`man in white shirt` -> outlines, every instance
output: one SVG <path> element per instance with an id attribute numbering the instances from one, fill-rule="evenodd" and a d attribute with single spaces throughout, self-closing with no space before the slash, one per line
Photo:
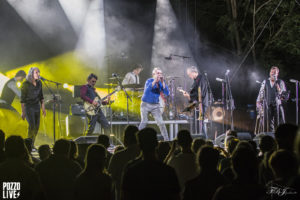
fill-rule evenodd
<path id="1" fill-rule="evenodd" d="M 135 67 L 132 72 L 128 72 L 125 76 L 122 82 L 122 85 L 135 84 L 140 84 L 139 76 L 140 72 L 144 69 L 143 68 L 141 64 L 136 64 Z"/>

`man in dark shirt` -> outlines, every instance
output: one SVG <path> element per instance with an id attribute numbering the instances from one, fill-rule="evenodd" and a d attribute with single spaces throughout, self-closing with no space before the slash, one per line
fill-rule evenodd
<path id="1" fill-rule="evenodd" d="M 100 100 L 101 99 L 98 95 L 95 90 L 95 85 L 98 79 L 96 75 L 92 73 L 88 76 L 87 81 L 88 82 L 87 84 L 82 86 L 80 90 L 80 95 L 81 97 L 84 101 L 89 103 L 96 107 L 101 106 L 98 101 L 94 100 L 97 96 Z M 91 115 L 87 114 L 87 116 L 89 120 L 89 124 L 88 128 L 86 132 L 86 135 L 90 135 L 93 133 L 97 121 L 102 125 L 102 129 L 103 127 L 106 131 L 109 127 L 109 126 L 108 122 L 103 113 L 101 110 L 102 109 L 97 109 L 97 113 L 95 115 Z M 108 104 L 106 103 L 110 100 L 102 102 L 102 104 Z"/>
<path id="2" fill-rule="evenodd" d="M 20 98 L 21 98 L 21 92 L 19 88 L 17 86 L 17 82 L 22 82 L 26 75 L 25 71 L 21 70 L 16 73 L 15 77 L 7 81 L 4 86 L 0 97 L 0 108 L 5 108 L 15 110 L 11 105 L 16 95 L 17 96 Z"/>
<path id="3" fill-rule="evenodd" d="M 30 68 L 30 69 L 26 78 L 26 81 L 22 84 L 21 93 L 22 118 L 27 120 L 29 125 L 28 130 L 28 138 L 32 138 L 32 143 L 34 146 L 35 139 L 38 132 L 40 121 L 40 106 L 42 107 L 42 111 L 44 116 L 46 116 L 43 93 L 42 88 L 42 83 L 39 79 L 40 77 L 40 73 L 39 69 L 34 67 L 35 68 Z"/>
<path id="4" fill-rule="evenodd" d="M 201 107 L 202 113 L 202 119 L 199 123 L 201 128 L 200 130 L 205 136 L 207 139 L 206 129 L 204 126 L 203 120 L 204 120 L 204 116 L 208 106 L 208 92 L 207 83 L 204 76 L 200 73 L 199 73 L 197 68 L 193 66 L 187 69 L 187 74 L 190 78 L 194 80 L 189 93 L 188 92 L 184 92 L 183 96 L 187 97 L 190 103 L 197 103 L 198 106 L 199 104 L 199 110 Z M 200 117 L 199 116 L 199 112 L 196 112 L 195 115 L 196 118 Z M 199 97 L 199 89 L 200 87 L 201 95 L 201 100 Z"/>
<path id="5" fill-rule="evenodd" d="M 157 132 L 152 128 L 146 128 L 139 131 L 138 136 L 138 143 L 142 152 L 142 156 L 141 158 L 130 163 L 129 162 L 127 166 L 124 170 L 123 178 L 121 186 L 121 200 L 141 200 L 139 199 L 148 200 L 166 200 L 164 199 L 173 200 L 180 200 L 180 188 L 177 176 L 173 168 L 159 161 L 156 152 L 156 148 L 158 144 L 157 136 Z"/>

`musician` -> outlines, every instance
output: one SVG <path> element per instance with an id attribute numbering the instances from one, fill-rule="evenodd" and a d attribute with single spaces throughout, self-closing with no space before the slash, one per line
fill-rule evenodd
<path id="1" fill-rule="evenodd" d="M 29 71 L 25 81 L 22 85 L 21 90 L 21 99 L 22 115 L 22 119 L 26 119 L 29 125 L 28 130 L 28 138 L 32 138 L 32 145 L 34 145 L 35 139 L 37 135 L 39 129 L 40 119 L 40 108 L 42 108 L 43 117 L 44 116 L 46 116 L 46 113 L 42 88 L 42 83 L 40 79 L 40 70 L 36 67 L 32 67 Z"/>
<path id="2" fill-rule="evenodd" d="M 92 73 L 88 76 L 87 80 L 87 84 L 82 86 L 80 90 L 80 95 L 83 100 L 84 101 L 89 103 L 97 107 L 100 106 L 101 106 L 98 101 L 94 100 L 97 96 L 100 100 L 101 99 L 96 92 L 95 85 L 97 81 L 98 77 L 94 74 Z M 98 109 L 96 115 L 91 115 L 87 114 L 88 120 L 89 118 L 89 123 L 88 128 L 86 132 L 86 135 L 91 135 L 93 132 L 95 128 L 96 122 L 98 121 L 105 130 L 106 132 L 109 127 L 109 124 L 102 111 L 100 110 L 102 109 Z M 107 104 L 109 100 L 109 97 L 107 101 L 103 101 L 102 104 Z"/>
<path id="3" fill-rule="evenodd" d="M 21 70 L 16 73 L 15 77 L 7 81 L 4 86 L 2 92 L 0 99 L 0 108 L 5 108 L 10 109 L 16 111 L 11 105 L 14 100 L 15 96 L 19 96 L 17 97 L 21 98 L 21 91 L 17 86 L 17 82 L 21 82 L 25 79 L 26 75 L 25 71 L 23 70 Z"/>
<path id="4" fill-rule="evenodd" d="M 278 79 L 279 72 L 279 68 L 276 66 L 272 66 L 270 70 L 269 75 L 270 77 L 266 80 L 264 80 L 261 84 L 260 90 L 256 102 L 258 110 L 264 109 L 263 108 L 263 103 L 265 99 L 265 110 L 264 110 L 266 114 L 265 116 L 267 121 L 267 131 L 275 131 L 277 126 L 282 123 L 286 123 L 285 122 L 284 108 L 283 110 L 281 95 L 286 91 L 286 87 L 284 81 L 280 79 Z"/>
<path id="5" fill-rule="evenodd" d="M 139 130 L 145 128 L 148 122 L 148 113 L 150 112 L 155 119 L 157 123 L 161 133 L 165 141 L 169 141 L 168 133 L 162 117 L 162 114 L 160 109 L 159 98 L 162 94 L 168 96 L 169 94 L 169 90 L 167 85 L 164 79 L 164 77 L 161 69 L 157 68 L 153 68 L 152 74 L 153 78 L 148 79 L 145 84 L 144 89 L 144 93 L 142 97 L 142 101 L 140 109 L 141 111 L 141 122 L 139 126 Z"/>
<path id="6" fill-rule="evenodd" d="M 190 89 L 189 94 L 188 92 L 184 92 L 183 94 L 189 101 L 189 103 L 195 103 L 198 105 L 199 105 L 199 101 L 201 101 L 202 107 L 202 117 L 204 118 L 205 113 L 209 104 L 208 101 L 209 96 L 208 92 L 207 83 L 205 78 L 204 75 L 201 74 L 195 66 L 192 66 L 187 69 L 187 75 L 194 81 Z M 199 123 L 201 123 L 202 129 L 201 131 L 203 132 L 206 138 L 207 138 L 206 129 L 204 126 L 203 120 Z M 199 97 L 198 92 L 200 86 L 201 95 L 201 99 L 199 99 Z M 197 111 L 195 117 L 197 118 L 199 117 L 199 113 Z"/>
<path id="7" fill-rule="evenodd" d="M 140 72 L 144 69 L 143 68 L 141 64 L 136 64 L 136 65 L 132 72 L 128 72 L 125 76 L 122 82 L 122 85 L 135 84 L 140 84 L 139 76 Z"/>

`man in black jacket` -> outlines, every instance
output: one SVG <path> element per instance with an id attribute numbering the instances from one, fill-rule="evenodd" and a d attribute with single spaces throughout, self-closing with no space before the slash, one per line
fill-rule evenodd
<path id="1" fill-rule="evenodd" d="M 208 101 L 208 97 L 209 97 L 208 93 L 208 89 L 207 82 L 204 76 L 198 71 L 197 67 L 193 66 L 187 69 L 187 74 L 190 78 L 194 80 L 194 81 L 189 92 L 184 92 L 183 95 L 188 98 L 189 102 L 192 103 L 196 103 L 202 111 L 202 119 L 199 123 L 200 127 L 200 133 L 204 134 L 207 139 L 207 137 L 206 130 L 203 122 L 205 113 L 209 104 Z M 199 112 L 195 112 L 195 117 L 198 118 L 199 116 Z M 201 93 L 201 97 L 200 99 L 199 93 L 199 89 L 200 88 Z M 195 127 L 195 131 L 197 130 Z"/>

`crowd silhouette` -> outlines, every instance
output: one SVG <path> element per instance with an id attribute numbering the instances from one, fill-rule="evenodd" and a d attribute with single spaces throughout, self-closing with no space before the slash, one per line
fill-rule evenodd
<path id="1" fill-rule="evenodd" d="M 4 132 L 0 130 L 0 183 L 17 182 L 21 185 L 18 199 L 31 200 L 77 200 L 81 199 L 122 200 L 231 200 L 291 199 L 300 199 L 300 131 L 297 126 L 290 124 L 282 124 L 275 130 L 274 137 L 267 135 L 260 135 L 257 145 L 253 140 L 247 141 L 239 139 L 237 134 L 234 130 L 227 131 L 224 149 L 212 143 L 214 142 L 198 138 L 193 139 L 188 130 L 180 130 L 175 140 L 169 142 L 163 141 L 158 141 L 156 129 L 150 128 L 145 128 L 139 131 L 137 127 L 132 125 L 127 126 L 123 135 L 123 145 L 117 146 L 113 153 L 109 151 L 110 139 L 107 135 L 99 135 L 96 143 L 88 146 L 84 160 L 78 154 L 78 146 L 76 142 L 63 139 L 57 140 L 52 148 L 47 144 L 41 145 L 36 153 L 32 154 L 32 140 L 14 135 L 6 138 Z"/>

